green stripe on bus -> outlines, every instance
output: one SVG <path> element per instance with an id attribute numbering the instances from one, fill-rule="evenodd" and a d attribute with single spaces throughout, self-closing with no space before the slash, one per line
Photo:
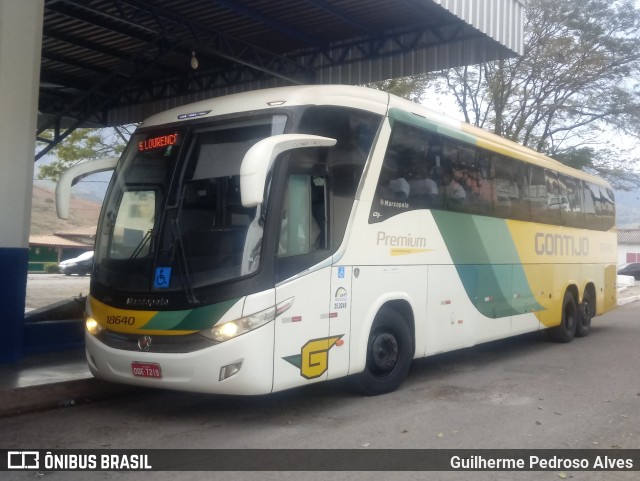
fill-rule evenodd
<path id="1" fill-rule="evenodd" d="M 388 116 L 392 124 L 395 121 L 403 122 L 407 124 L 416 126 L 463 142 L 475 145 L 477 144 L 477 137 L 467 133 L 459 129 L 453 128 L 431 121 L 426 118 L 403 110 L 393 108 L 389 110 Z"/>
<path id="2" fill-rule="evenodd" d="M 542 306 L 536 301 L 528 282 L 509 229 L 505 221 L 500 219 L 441 211 L 431 211 L 434 217 L 468 297 L 480 312 L 487 317 L 498 318 L 529 312 L 543 310 Z"/>
<path id="3" fill-rule="evenodd" d="M 196 331 L 211 327 L 217 323 L 221 318 L 240 298 L 237 298 L 215 304 L 189 310 L 175 311 L 167 311 L 159 312 L 142 328 L 143 330 L 192 331 Z"/>

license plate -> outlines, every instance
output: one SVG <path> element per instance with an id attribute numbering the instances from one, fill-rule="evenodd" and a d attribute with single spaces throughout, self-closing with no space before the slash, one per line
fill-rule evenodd
<path id="1" fill-rule="evenodd" d="M 138 377 L 155 378 L 162 378 L 162 373 L 160 365 L 156 363 L 132 362 L 131 365 L 133 375 Z"/>

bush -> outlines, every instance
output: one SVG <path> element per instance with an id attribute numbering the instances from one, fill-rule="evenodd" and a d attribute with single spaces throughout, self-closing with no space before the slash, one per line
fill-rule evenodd
<path id="1" fill-rule="evenodd" d="M 44 267 L 45 272 L 48 273 L 53 274 L 60 273 L 60 269 L 57 263 L 46 263 Z"/>

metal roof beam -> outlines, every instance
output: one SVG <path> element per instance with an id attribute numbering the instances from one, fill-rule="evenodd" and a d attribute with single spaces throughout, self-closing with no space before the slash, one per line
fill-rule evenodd
<path id="1" fill-rule="evenodd" d="M 51 150 L 85 122 L 99 115 L 104 116 L 104 109 L 130 85 L 143 76 L 146 72 L 150 71 L 161 58 L 172 50 L 174 46 L 168 43 L 164 36 L 156 40 L 154 47 L 155 57 L 150 60 L 146 54 L 146 48 L 136 57 L 135 72 L 124 84 L 117 79 L 123 75 L 120 71 L 114 71 L 91 89 L 85 92 L 66 108 L 65 112 L 58 112 L 53 119 L 45 123 L 37 129 L 36 136 L 38 136 L 45 130 L 53 128 L 55 133 L 53 141 L 44 140 L 46 143 L 45 147 L 36 153 L 35 160 L 39 159 Z M 62 120 L 67 118 L 76 119 L 63 131 L 60 127 Z"/>
<path id="2" fill-rule="evenodd" d="M 38 128 L 37 135 L 47 129 L 54 128 L 54 140 L 39 139 L 47 143 L 35 156 L 36 161 L 51 150 L 85 122 L 103 113 L 103 110 L 123 96 L 128 89 L 135 85 L 145 72 L 157 67 L 163 57 L 171 51 L 185 48 L 182 42 L 186 36 L 200 42 L 202 47 L 218 56 L 228 59 L 260 72 L 282 78 L 292 83 L 301 83 L 305 80 L 309 81 L 313 74 L 311 70 L 289 59 L 271 53 L 267 51 L 196 24 L 181 17 L 157 8 L 149 9 L 148 4 L 130 0 L 125 2 L 114 0 L 118 12 L 122 15 L 126 15 L 120 5 L 125 4 L 138 9 L 140 13 L 152 17 L 157 24 L 159 31 L 146 27 L 142 30 L 139 25 L 129 19 L 110 14 L 105 14 L 77 0 L 62 0 L 57 3 L 50 3 L 46 5 L 59 13 L 104 27 L 98 18 L 103 17 L 113 20 L 107 28 L 117 33 L 144 41 L 145 45 L 127 62 L 134 67 L 127 82 L 117 81 L 125 69 L 113 72 L 78 98 L 63 111 L 57 114 Z M 66 130 L 61 128 L 62 119 L 75 119 Z M 62 4 L 71 5 L 78 8 L 72 12 Z"/>
<path id="3" fill-rule="evenodd" d="M 67 56 L 62 55 L 45 49 L 42 51 L 41 58 L 48 61 L 53 62 L 60 64 L 73 66 L 92 73 L 96 73 L 104 75 L 110 73 L 108 69 L 101 68 L 95 65 L 89 65 L 88 63 L 79 61 L 74 58 Z"/>
<path id="4" fill-rule="evenodd" d="M 304 61 L 315 69 L 325 68 L 334 66 L 362 61 L 365 57 L 376 58 L 388 57 L 400 53 L 408 53 L 418 48 L 424 49 L 437 46 L 443 43 L 457 42 L 483 36 L 480 32 L 472 28 L 467 29 L 457 23 L 453 22 L 446 24 L 439 24 L 431 29 L 417 30 L 387 34 L 384 38 L 368 39 L 333 46 L 321 52 L 303 55 Z"/>
<path id="5" fill-rule="evenodd" d="M 198 73 L 187 78 L 178 78 L 171 80 L 166 80 L 153 85 L 135 85 L 123 92 L 119 97 L 125 99 L 124 104 L 131 104 L 134 98 L 137 104 L 181 95 L 194 94 L 247 83 L 263 81 L 267 76 L 263 73 L 240 65 L 235 68 L 216 71 L 210 71 Z"/>
<path id="6" fill-rule="evenodd" d="M 64 88 L 81 92 L 86 92 L 90 90 L 94 87 L 95 84 L 80 80 L 77 77 L 43 70 L 41 73 L 40 78 L 41 83 L 50 84 L 54 86 L 64 86 Z"/>
<path id="7" fill-rule="evenodd" d="M 319 48 L 324 46 L 325 42 L 316 37 L 278 21 L 270 17 L 264 15 L 233 0 L 210 0 L 214 3 L 216 3 L 243 16 L 251 19 L 261 24 L 266 25 L 274 29 L 291 37 L 302 41 L 309 45 Z"/>
<path id="8" fill-rule="evenodd" d="M 372 35 L 377 35 L 380 33 L 375 31 L 370 27 L 366 25 L 352 16 L 345 13 L 337 8 L 333 5 L 324 0 L 308 0 L 306 1 L 325 11 L 347 23 L 361 30 L 367 34 Z"/>
<path id="9" fill-rule="evenodd" d="M 313 77 L 313 71 L 288 58 L 273 53 L 259 47 L 237 39 L 179 16 L 173 13 L 158 7 L 153 7 L 149 10 L 158 18 L 165 18 L 176 22 L 181 21 L 186 24 L 185 32 L 191 33 L 195 39 L 200 41 L 201 45 L 215 55 L 283 79 L 293 83 L 302 83 L 311 81 Z M 149 6 L 137 0 L 117 0 L 120 2 L 143 10 Z"/>
<path id="10" fill-rule="evenodd" d="M 107 56 L 121 61 L 128 62 L 132 60 L 132 55 L 120 50 L 105 47 L 101 44 L 89 40 L 81 39 L 65 33 L 53 30 L 49 28 L 45 28 L 43 32 L 44 36 L 57 41 L 61 42 L 93 52 Z M 168 75 L 178 75 L 181 73 L 174 69 L 161 65 L 157 65 L 155 69 Z"/>
<path id="11" fill-rule="evenodd" d="M 194 48 L 193 42 L 187 43 L 186 39 L 191 39 L 211 54 L 260 70 L 293 83 L 309 83 L 313 77 L 313 71 L 289 59 L 199 24 L 174 13 L 145 2 L 134 0 L 112 0 L 118 11 L 123 13 L 122 4 L 137 9 L 136 17 L 145 16 L 151 19 L 157 24 L 158 28 L 144 26 L 128 18 L 120 17 L 97 10 L 81 0 L 60 0 L 59 4 L 54 4 L 54 10 L 74 16 L 81 18 L 81 14 L 70 12 L 67 9 L 56 7 L 62 3 L 71 5 L 85 12 L 83 20 L 102 26 L 95 17 L 100 16 L 114 21 L 108 28 L 117 33 L 147 41 L 154 37 L 166 35 L 167 28 L 171 28 L 175 37 L 171 40 L 176 43 L 178 50 L 189 54 Z M 145 30 L 146 34 L 142 34 L 141 30 Z"/>
<path id="12" fill-rule="evenodd" d="M 83 39 L 81 40 L 64 32 L 57 31 L 49 27 L 45 26 L 43 30 L 43 36 L 55 40 L 66 43 L 66 44 L 78 47 L 114 58 L 121 60 L 128 60 L 129 55 L 123 51 L 106 47 L 100 43 Z"/>

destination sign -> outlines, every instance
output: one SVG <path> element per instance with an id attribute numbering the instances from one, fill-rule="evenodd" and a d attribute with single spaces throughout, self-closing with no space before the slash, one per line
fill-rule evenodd
<path id="1" fill-rule="evenodd" d="M 171 134 L 154 137 L 144 140 L 139 141 L 138 144 L 139 151 L 142 152 L 162 148 L 173 145 L 177 144 L 178 140 L 178 133 Z"/>

